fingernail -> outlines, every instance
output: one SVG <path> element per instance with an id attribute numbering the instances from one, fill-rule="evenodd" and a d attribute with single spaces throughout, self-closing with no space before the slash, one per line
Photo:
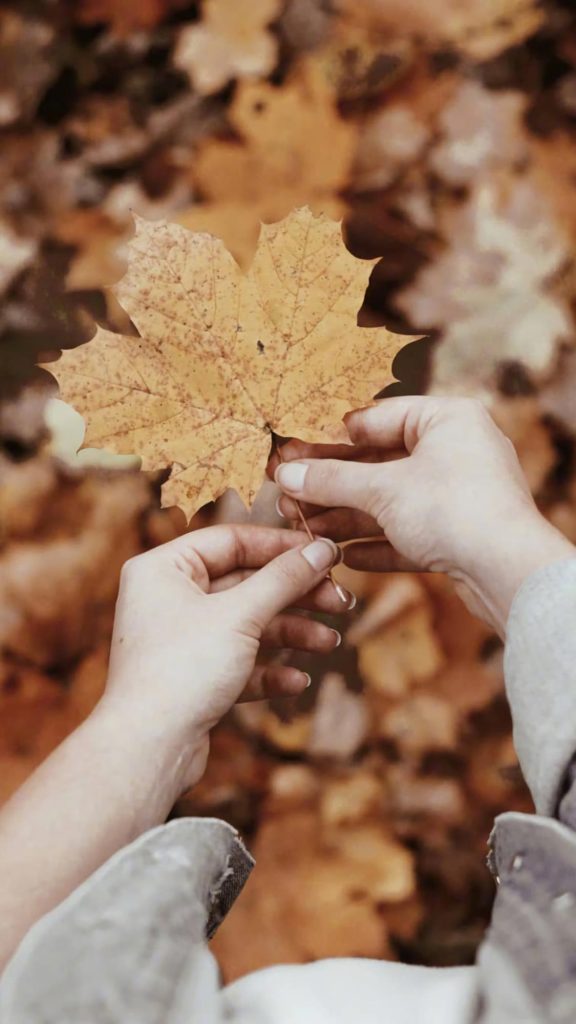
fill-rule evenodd
<path id="1" fill-rule="evenodd" d="M 280 518 L 286 518 L 280 507 L 280 503 L 281 499 L 280 496 L 276 501 L 275 505 L 275 509 L 277 514 Z"/>
<path id="2" fill-rule="evenodd" d="M 320 539 L 313 542 L 302 549 L 302 555 L 313 569 L 319 572 L 323 570 L 328 570 L 335 562 L 337 555 L 337 546 L 331 541 L 327 539 Z"/>
<path id="3" fill-rule="evenodd" d="M 332 630 L 333 634 L 335 635 L 336 639 L 335 647 L 337 648 L 341 645 L 342 641 L 342 635 L 336 630 Z"/>
<path id="4" fill-rule="evenodd" d="M 348 592 L 349 602 L 348 606 L 348 610 L 352 610 L 356 607 L 357 603 L 357 596 L 350 592 Z"/>
<path id="5" fill-rule="evenodd" d="M 305 687 L 305 689 L 309 688 L 311 686 L 312 680 L 311 676 L 308 673 L 304 673 L 305 676 L 307 680 Z"/>
<path id="6" fill-rule="evenodd" d="M 283 490 L 294 493 L 298 493 L 302 490 L 308 466 L 301 463 L 294 462 L 280 465 L 276 470 L 275 479 L 277 483 L 281 486 Z"/>

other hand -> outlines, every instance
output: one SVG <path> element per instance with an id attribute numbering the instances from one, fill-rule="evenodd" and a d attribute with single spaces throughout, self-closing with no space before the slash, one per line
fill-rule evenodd
<path id="1" fill-rule="evenodd" d="M 320 539 L 311 543 L 303 533 L 252 526 L 221 526 L 192 532 L 130 560 L 123 568 L 114 626 L 108 682 L 103 704 L 126 716 L 127 726 L 152 722 L 163 742 L 179 745 L 181 776 L 176 785 L 182 790 L 201 776 L 208 752 L 208 732 L 238 699 L 260 699 L 271 695 L 292 696 L 302 693 L 309 681 L 305 673 L 289 665 L 256 664 L 260 649 L 290 648 L 328 653 L 341 641 L 337 631 L 296 613 L 295 607 L 335 613 L 346 608 L 325 576 L 341 554 L 334 542 Z"/>
<path id="2" fill-rule="evenodd" d="M 574 555 L 574 547 L 538 513 L 511 442 L 500 431 L 484 407 L 477 400 L 426 397 L 394 397 L 345 418 L 353 446 L 310 446 L 293 440 L 282 448 L 283 466 L 275 459 L 270 468 L 284 493 L 279 502 L 280 513 L 297 520 L 296 498 L 301 504 L 311 530 L 340 542 L 376 538 L 367 543 L 353 543 L 345 548 L 345 562 L 353 568 L 379 571 L 409 569 L 446 572 L 456 581 L 468 606 L 503 634 L 511 600 L 524 577 L 544 563 Z"/>

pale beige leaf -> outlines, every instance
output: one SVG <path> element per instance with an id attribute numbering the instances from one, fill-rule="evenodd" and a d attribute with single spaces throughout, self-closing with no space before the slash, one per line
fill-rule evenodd
<path id="1" fill-rule="evenodd" d="M 181 30 L 174 57 L 175 64 L 189 75 L 192 85 L 202 94 L 211 94 L 222 88 L 231 78 L 265 76 L 274 69 L 277 56 L 277 41 L 267 27 L 280 12 L 282 4 L 280 0 L 205 0 L 203 7 L 204 18 L 202 24 L 186 26 Z"/>

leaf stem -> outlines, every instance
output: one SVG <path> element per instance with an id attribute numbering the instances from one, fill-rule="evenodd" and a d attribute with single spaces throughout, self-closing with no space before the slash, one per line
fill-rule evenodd
<path id="1" fill-rule="evenodd" d="M 330 571 L 326 578 L 330 580 L 340 600 L 347 605 L 348 599 L 346 592 L 334 578 L 332 571 Z M 299 502 L 294 498 L 300 521 L 304 529 L 310 540 L 314 540 L 315 538 L 310 529 Z M 278 443 L 278 439 L 272 431 L 272 436 L 273 446 L 280 462 L 281 463 L 285 462 L 282 457 L 280 445 Z"/>

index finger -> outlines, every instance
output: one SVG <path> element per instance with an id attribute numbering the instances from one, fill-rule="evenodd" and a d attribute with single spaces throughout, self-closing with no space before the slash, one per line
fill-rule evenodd
<path id="1" fill-rule="evenodd" d="M 405 450 L 394 452 L 386 451 L 376 445 L 366 445 L 362 446 L 354 444 L 346 445 L 310 444 L 296 439 L 292 439 L 283 445 L 279 452 L 275 449 L 270 458 L 267 468 L 267 474 L 272 480 L 278 466 L 283 462 L 304 459 L 335 459 L 339 461 L 352 461 L 368 463 L 387 461 L 391 458 L 405 456 Z"/>

